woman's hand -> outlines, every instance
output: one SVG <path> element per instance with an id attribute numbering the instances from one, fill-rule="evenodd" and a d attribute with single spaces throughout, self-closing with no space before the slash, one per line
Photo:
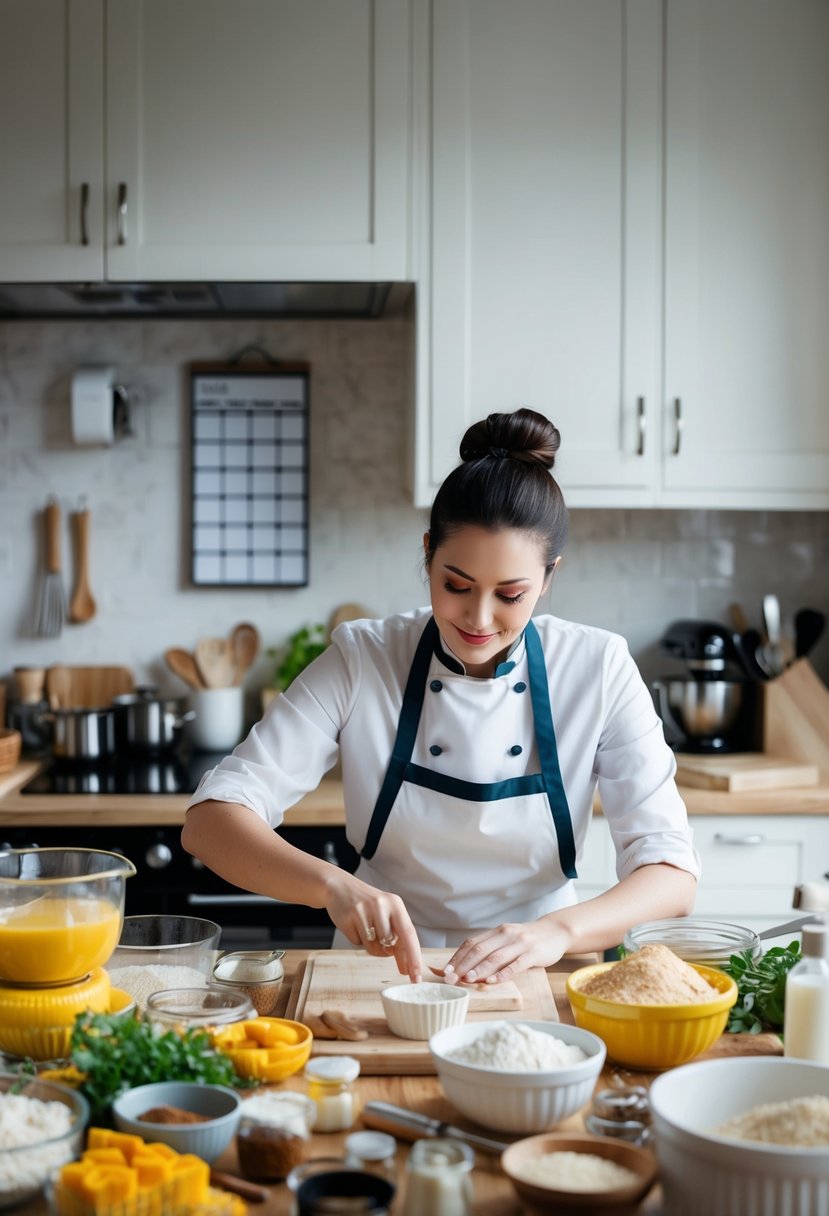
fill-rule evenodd
<path id="1" fill-rule="evenodd" d="M 533 966 L 549 967 L 560 959 L 570 946 L 568 931 L 549 917 L 525 924 L 504 924 L 470 938 L 458 948 L 444 968 L 446 983 L 496 983 L 509 979 Z"/>
<path id="2" fill-rule="evenodd" d="M 335 874 L 329 884 L 329 897 L 324 906 L 337 928 L 341 930 L 353 945 L 362 947 L 374 956 L 385 957 L 393 955 L 400 973 L 409 977 L 414 982 L 419 982 L 422 976 L 422 958 L 419 940 L 404 904 L 399 896 L 377 889 L 347 873 L 340 871 Z"/>

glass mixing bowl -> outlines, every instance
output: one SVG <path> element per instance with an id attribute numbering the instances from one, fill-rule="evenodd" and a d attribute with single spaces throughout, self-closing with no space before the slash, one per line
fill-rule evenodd
<path id="1" fill-rule="evenodd" d="M 762 945 L 757 934 L 750 928 L 734 924 L 692 917 L 648 921 L 632 927 L 624 936 L 623 947 L 630 954 L 646 945 L 663 944 L 686 962 L 720 968 L 728 963 L 731 956 L 749 950 L 755 960 L 762 955 Z"/>
<path id="2" fill-rule="evenodd" d="M 85 978 L 96 968 L 106 963 L 115 949 L 122 927 L 126 879 L 137 872 L 132 862 L 113 852 L 55 847 L 15 849 L 0 852 L 0 984 L 33 987 L 68 984 Z"/>

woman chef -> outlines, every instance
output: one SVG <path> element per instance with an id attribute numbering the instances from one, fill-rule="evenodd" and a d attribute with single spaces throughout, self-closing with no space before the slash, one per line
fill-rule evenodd
<path id="1" fill-rule="evenodd" d="M 512 414 L 494 414 L 468 429 L 460 446 L 462 461 L 437 491 L 424 544 L 432 607 L 389 618 L 346 623 L 335 629 L 330 647 L 297 678 L 229 757 L 204 776 L 191 802 L 182 836 L 184 847 L 225 879 L 251 891 L 327 910 L 344 943 L 395 956 L 399 970 L 417 980 L 422 972 L 421 946 L 455 946 L 447 969 L 452 979 L 497 982 L 534 965 L 550 966 L 564 954 L 609 948 L 636 922 L 688 914 L 693 905 L 698 869 L 685 809 L 674 783 L 675 763 L 648 693 L 621 636 L 533 612 L 552 578 L 566 538 L 568 514 L 551 470 L 561 436 L 547 418 L 523 408 Z M 286 810 L 317 785 L 341 754 L 347 837 L 362 857 L 355 875 L 296 849 L 274 833 Z M 596 785 L 616 850 L 617 886 L 578 905 L 572 883 L 591 819 Z"/>

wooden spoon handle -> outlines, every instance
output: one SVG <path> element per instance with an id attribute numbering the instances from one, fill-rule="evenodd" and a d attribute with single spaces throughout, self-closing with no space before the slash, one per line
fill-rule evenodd
<path id="1" fill-rule="evenodd" d="M 60 539 L 61 509 L 57 501 L 50 501 L 44 509 L 44 518 L 46 534 L 46 565 L 48 573 L 59 573 L 61 569 L 61 554 Z"/>

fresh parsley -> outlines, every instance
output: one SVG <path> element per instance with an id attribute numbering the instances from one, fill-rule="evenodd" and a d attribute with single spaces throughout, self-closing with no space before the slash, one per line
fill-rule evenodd
<path id="1" fill-rule="evenodd" d="M 87 1013 L 76 1017 L 71 1039 L 71 1062 L 83 1076 L 79 1088 L 90 1103 L 92 1121 L 108 1120 L 111 1101 L 126 1089 L 151 1082 L 173 1080 L 218 1084 L 239 1088 L 257 1084 L 238 1077 L 230 1058 L 213 1047 L 206 1031 L 191 1028 L 180 1034 L 174 1031 L 158 1033 L 152 1025 L 137 1016 L 116 1016 Z"/>
<path id="2" fill-rule="evenodd" d="M 766 1031 L 783 1032 L 786 978 L 791 969 L 803 957 L 799 942 L 793 941 L 786 947 L 772 947 L 755 961 L 748 950 L 732 956 L 723 970 L 735 980 L 738 990 L 738 1000 L 731 1010 L 727 1027 L 727 1032 L 744 1032 L 755 1034 Z"/>

